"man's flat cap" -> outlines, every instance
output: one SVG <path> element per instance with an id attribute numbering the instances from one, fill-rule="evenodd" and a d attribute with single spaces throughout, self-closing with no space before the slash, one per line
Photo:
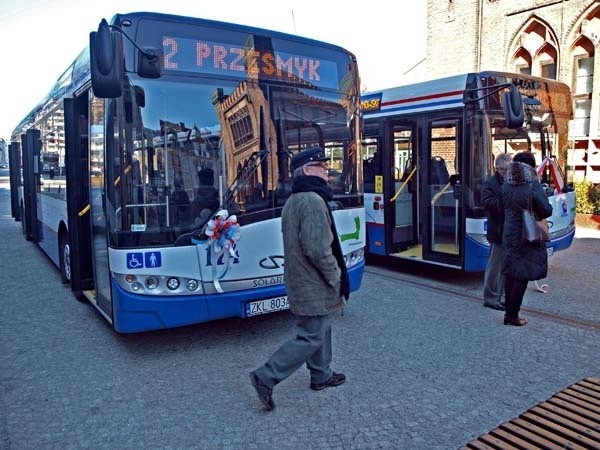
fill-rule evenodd
<path id="1" fill-rule="evenodd" d="M 308 149 L 300 151 L 292 156 L 290 163 L 290 168 L 292 172 L 296 169 L 308 163 L 318 161 L 328 161 L 329 159 L 325 154 L 322 148 L 318 147 L 313 147 Z"/>

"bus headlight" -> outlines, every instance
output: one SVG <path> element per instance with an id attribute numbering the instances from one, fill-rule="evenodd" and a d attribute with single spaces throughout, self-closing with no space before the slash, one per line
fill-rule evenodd
<path id="1" fill-rule="evenodd" d="M 179 288 L 180 284 L 179 279 L 175 277 L 172 277 L 167 280 L 167 287 L 171 290 L 175 290 Z"/>
<path id="2" fill-rule="evenodd" d="M 128 292 L 132 293 L 156 296 L 177 296 L 194 295 L 203 293 L 203 289 L 201 281 L 171 274 L 164 275 L 126 274 L 113 273 L 114 280 L 119 286 Z"/>
<path id="3" fill-rule="evenodd" d="M 483 246 L 488 247 L 490 246 L 489 242 L 487 238 L 486 234 L 474 233 L 468 233 L 467 235 L 477 243 Z"/>
<path id="4" fill-rule="evenodd" d="M 153 276 L 148 276 L 145 281 L 146 287 L 149 289 L 154 289 L 158 287 L 159 285 L 159 280 L 157 277 Z"/>
<path id="5" fill-rule="evenodd" d="M 365 249 L 361 248 L 359 249 L 354 251 L 344 256 L 346 267 L 349 268 L 354 266 L 362 261 L 364 257 L 364 250 Z"/>
<path id="6" fill-rule="evenodd" d="M 191 279 L 187 281 L 186 285 L 187 289 L 191 291 L 195 291 L 198 287 L 198 281 L 193 279 Z"/>

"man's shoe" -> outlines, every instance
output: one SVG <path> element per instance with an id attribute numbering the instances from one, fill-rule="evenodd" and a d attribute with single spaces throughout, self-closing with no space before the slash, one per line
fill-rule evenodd
<path id="1" fill-rule="evenodd" d="M 505 311 L 505 309 L 504 305 L 500 304 L 484 304 L 484 307 L 490 308 L 495 310 L 504 311 Z"/>
<path id="2" fill-rule="evenodd" d="M 310 386 L 311 389 L 317 391 L 330 387 L 334 387 L 343 384 L 346 380 L 346 376 L 340 373 L 332 372 L 331 377 L 326 381 L 322 383 L 311 383 Z"/>
<path id="3" fill-rule="evenodd" d="M 254 372 L 249 372 L 250 380 L 256 391 L 260 400 L 264 406 L 265 410 L 270 411 L 274 409 L 275 405 L 272 398 L 272 389 L 267 386 Z"/>

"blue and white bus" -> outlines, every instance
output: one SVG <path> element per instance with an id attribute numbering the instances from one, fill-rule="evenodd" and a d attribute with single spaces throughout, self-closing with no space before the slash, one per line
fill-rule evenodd
<path id="1" fill-rule="evenodd" d="M 534 153 L 539 164 L 538 171 L 554 210 L 550 222 L 551 242 L 547 244 L 548 254 L 570 247 L 575 231 L 575 194 L 560 167 L 566 167 L 567 133 L 572 114 L 572 100 L 568 86 L 557 81 L 516 74 L 493 72 L 479 72 L 460 75 L 363 94 L 362 109 L 364 120 L 362 143 L 367 234 L 367 255 L 378 255 L 428 263 L 474 272 L 485 270 L 490 247 L 486 239 L 486 217 L 481 205 L 481 189 L 485 178 L 493 172 L 493 162 L 497 154 L 505 152 L 513 155 L 519 151 L 528 150 Z"/>
<path id="2" fill-rule="evenodd" d="M 267 30 L 193 18 L 150 13 L 115 14 L 110 24 L 103 20 L 97 32 L 91 33 L 90 44 L 57 81 L 53 89 L 13 131 L 10 150 L 23 161 L 23 180 L 13 182 L 13 192 L 26 237 L 40 247 L 58 267 L 78 299 L 90 301 L 117 332 L 127 333 L 179 326 L 230 317 L 247 317 L 288 308 L 282 271 L 284 259 L 280 225 L 281 208 L 291 192 L 289 159 L 296 151 L 320 145 L 330 159 L 330 182 L 335 198 L 334 214 L 350 277 L 351 291 L 358 290 L 363 276 L 365 235 L 361 162 L 359 155 L 360 111 L 359 75 L 354 54 L 334 45 Z"/>

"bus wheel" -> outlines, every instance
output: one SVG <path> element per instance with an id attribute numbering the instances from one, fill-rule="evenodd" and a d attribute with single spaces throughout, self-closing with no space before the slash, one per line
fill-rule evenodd
<path id="1" fill-rule="evenodd" d="M 24 208 L 23 204 L 20 204 L 20 219 L 22 231 L 23 236 L 24 235 L 26 235 L 25 223 Z"/>
<path id="2" fill-rule="evenodd" d="M 61 279 L 64 284 L 70 283 L 71 277 L 71 269 L 70 250 L 70 246 L 65 235 L 61 234 L 59 241 L 60 268 L 61 275 Z"/>

